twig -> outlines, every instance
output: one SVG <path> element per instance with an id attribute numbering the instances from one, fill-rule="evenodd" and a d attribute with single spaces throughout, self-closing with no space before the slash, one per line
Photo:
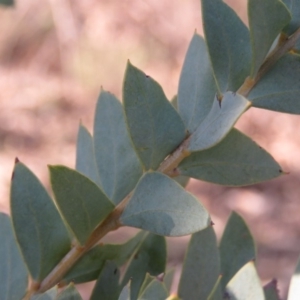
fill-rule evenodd
<path id="1" fill-rule="evenodd" d="M 89 238 L 84 246 L 77 245 L 72 248 L 67 254 L 60 262 L 48 275 L 40 284 L 39 288 L 36 292 L 40 293 L 44 292 L 59 282 L 63 277 L 78 260 L 88 251 L 92 248 L 109 232 L 118 229 L 121 225 L 118 221 L 124 209 L 132 196 L 132 192 L 126 196 L 106 218 L 103 222 L 98 225 Z"/>
<path id="2" fill-rule="evenodd" d="M 119 222 L 120 217 L 126 206 L 132 197 L 133 191 L 124 198 L 108 216 L 102 223 L 98 225 L 89 238 L 84 246 L 77 245 L 72 248 L 67 254 L 60 262 L 48 275 L 39 285 L 38 289 L 32 292 L 42 293 L 46 291 L 63 279 L 63 277 L 80 258 L 88 251 L 100 242 L 100 241 L 105 235 L 111 231 L 116 230 L 123 225 Z M 166 174 L 176 168 L 181 161 L 191 153 L 187 149 L 189 142 L 189 138 L 187 138 L 172 154 L 168 156 L 164 162 L 161 165 L 158 170 L 159 171 Z"/>
<path id="3" fill-rule="evenodd" d="M 247 97 L 251 90 L 271 68 L 280 58 L 294 47 L 297 41 L 300 37 L 300 27 L 295 33 L 286 39 L 286 41 L 281 41 L 281 42 L 277 48 L 267 57 L 265 61 L 260 68 L 255 78 L 247 77 L 243 85 L 241 86 L 237 92 L 238 93 L 243 96 Z"/>

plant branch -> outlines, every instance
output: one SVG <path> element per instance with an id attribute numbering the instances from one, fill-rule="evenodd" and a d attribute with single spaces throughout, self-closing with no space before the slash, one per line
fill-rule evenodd
<path id="1" fill-rule="evenodd" d="M 187 137 L 173 153 L 171 154 L 163 161 L 158 169 L 158 171 L 163 173 L 167 175 L 173 174 L 173 171 L 185 157 L 189 156 L 191 153 L 188 149 L 188 148 L 190 141 L 190 137 Z"/>
<path id="2" fill-rule="evenodd" d="M 58 283 L 63 277 L 80 258 L 88 251 L 92 248 L 109 232 L 117 229 L 122 226 L 119 222 L 119 219 L 124 209 L 132 196 L 132 192 L 126 196 L 106 218 L 103 222 L 98 225 L 89 238 L 84 246 L 77 245 L 72 248 L 67 254 L 60 262 L 48 275 L 41 283 L 37 292 L 41 293 L 46 291 Z"/>
<path id="3" fill-rule="evenodd" d="M 250 92 L 252 89 L 270 69 L 281 57 L 289 51 L 293 49 L 297 41 L 300 37 L 300 28 L 298 28 L 298 29 L 295 33 L 288 37 L 284 40 L 281 40 L 277 48 L 276 47 L 272 53 L 268 56 L 260 68 L 255 78 L 247 77 L 243 85 L 241 86 L 237 92 L 238 93 L 243 96 L 247 97 Z"/>
<path id="4" fill-rule="evenodd" d="M 92 233 L 84 246 L 76 245 L 72 248 L 60 262 L 48 275 L 38 286 L 35 290 L 29 290 L 28 294 L 39 293 L 43 293 L 61 281 L 63 277 L 80 258 L 88 251 L 100 242 L 101 239 L 108 233 L 121 227 L 122 225 L 119 221 L 121 215 L 132 196 L 133 190 L 124 198 L 106 218 L 102 223 L 100 223 Z M 191 154 L 188 150 L 188 146 L 190 141 L 190 137 L 187 137 L 177 149 L 164 160 L 157 170 L 168 175 L 170 173 L 176 168 L 183 159 Z"/>
<path id="5" fill-rule="evenodd" d="M 55 268 L 47 276 L 41 283 L 35 283 L 28 291 L 27 295 L 31 295 L 35 293 L 42 293 L 49 289 L 62 280 L 64 276 L 84 254 L 100 242 L 101 239 L 108 233 L 121 227 L 122 225 L 119 221 L 121 215 L 132 196 L 133 190 L 121 201 L 102 223 L 100 223 L 92 233 L 84 246 L 76 245 L 71 248 L 71 249 Z M 294 34 L 278 45 L 278 46 L 267 58 L 260 68 L 255 78 L 248 77 L 238 91 L 238 93 L 244 96 L 247 96 L 255 85 L 276 62 L 280 58 L 287 52 L 291 50 L 300 36 L 300 27 Z M 177 176 L 176 168 L 183 159 L 191 154 L 188 148 L 190 141 L 190 137 L 187 137 L 179 147 L 163 161 L 158 169 L 158 171 L 170 176 Z"/>

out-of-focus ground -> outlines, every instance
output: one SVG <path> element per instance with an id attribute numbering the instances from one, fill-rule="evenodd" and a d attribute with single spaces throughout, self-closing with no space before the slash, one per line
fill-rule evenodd
<path id="1" fill-rule="evenodd" d="M 91 130 L 96 99 L 101 86 L 121 97 L 122 81 L 127 59 L 160 82 L 169 98 L 177 93 L 178 80 L 185 53 L 195 29 L 202 34 L 200 6 L 199 0 L 143 0 L 106 1 L 102 0 L 50 0 L 46 1 L 20 0 L 13 9 L 0 8 L 0 206 L 0 210 L 9 212 L 9 186 L 14 160 L 16 156 L 34 171 L 44 184 L 49 187 L 47 164 L 64 164 L 74 168 L 77 129 L 80 120 Z M 257 243 L 257 262 L 259 274 L 264 284 L 273 278 L 278 278 L 281 297 L 285 300 L 289 283 L 300 249 L 300 117 L 255 109 L 250 109 L 236 125 L 271 153 L 288 174 L 270 182 L 242 188 L 227 188 L 193 180 L 187 188 L 198 196 L 211 213 L 219 238 L 231 210 L 236 210 L 245 218 Z M 188 237 L 169 239 L 170 265 L 180 268 Z M 228 0 L 242 18 L 246 22 L 246 0 Z M 128 236 L 132 231 L 124 231 L 113 235 L 115 242 Z M 89 284 L 80 287 L 81 292 L 87 297 Z"/>

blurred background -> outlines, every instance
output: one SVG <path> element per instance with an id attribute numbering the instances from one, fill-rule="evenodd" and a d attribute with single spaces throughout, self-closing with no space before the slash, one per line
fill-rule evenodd
<path id="1" fill-rule="evenodd" d="M 200 1 L 196 0 L 122 0 L 48 0 L 44 1 L 28 0 L 18 0 L 13 8 L 0 7 L 0 210 L 9 213 L 9 191 L 11 174 L 16 156 L 30 168 L 49 189 L 47 164 L 63 164 L 73 168 L 75 164 L 75 147 L 77 131 L 80 119 L 91 131 L 96 100 L 101 86 L 121 99 L 122 81 L 127 59 L 159 82 L 170 100 L 176 94 L 180 71 L 188 45 L 195 30 L 202 35 Z M 188 190 L 195 194 L 211 213 L 217 235 L 219 239 L 232 209 L 244 216 L 257 243 L 257 258 L 258 272 L 264 284 L 277 277 L 281 298 L 286 299 L 288 285 L 300 251 L 300 117 L 251 108 L 241 119 L 236 126 L 251 137 L 274 156 L 287 174 L 270 182 L 242 188 L 227 188 L 194 180 L 189 181 Z M 177 282 L 188 237 L 169 239 L 169 264 L 177 269 Z M 247 25 L 246 0 L 227 0 L 228 4 L 232 6 Z M 111 239 L 116 242 L 122 242 L 132 234 L 134 230 L 122 230 L 112 235 Z M 80 286 L 81 293 L 87 298 L 92 283 Z"/>

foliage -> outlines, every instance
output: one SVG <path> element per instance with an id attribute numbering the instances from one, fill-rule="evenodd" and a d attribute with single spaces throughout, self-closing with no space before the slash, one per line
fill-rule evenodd
<path id="1" fill-rule="evenodd" d="M 216 299 L 279 299 L 274 281 L 262 288 L 255 266 L 255 244 L 248 228 L 241 216 L 233 212 L 229 219 L 219 247 L 216 238 L 209 213 L 198 200 L 184 189 L 189 177 L 227 186 L 244 186 L 276 178 L 283 174 L 281 168 L 271 155 L 246 136 L 232 127 L 242 114 L 252 106 L 283 112 L 299 114 L 300 108 L 297 96 L 300 89 L 299 57 L 297 40 L 300 35 L 300 1 L 248 0 L 249 30 L 232 9 L 220 0 L 201 0 L 205 40 L 195 33 L 188 49 L 180 77 L 178 95 L 171 105 L 158 83 L 129 62 L 125 74 L 122 103 L 113 95 L 102 89 L 97 103 L 93 136 L 80 123 L 77 144 L 76 170 L 61 166 L 49 166 L 53 200 L 33 173 L 22 163 L 16 160 L 11 187 L 11 218 L 0 213 L 0 258 L 0 287 L 2 299 L 82 299 L 73 284 L 97 280 L 90 299 Z M 177 295 L 169 296 L 174 270 L 166 270 L 167 253 L 165 236 L 179 236 L 192 234 L 185 257 Z M 123 226 L 129 226 L 143 229 L 127 243 L 114 245 L 99 243 L 106 234 Z M 297 288 L 299 264 L 292 281 L 289 299 L 300 298 Z M 66 288 L 58 291 L 57 284 Z"/>
<path id="2" fill-rule="evenodd" d="M 0 0 L 0 5 L 10 6 L 14 5 L 14 0 Z"/>

